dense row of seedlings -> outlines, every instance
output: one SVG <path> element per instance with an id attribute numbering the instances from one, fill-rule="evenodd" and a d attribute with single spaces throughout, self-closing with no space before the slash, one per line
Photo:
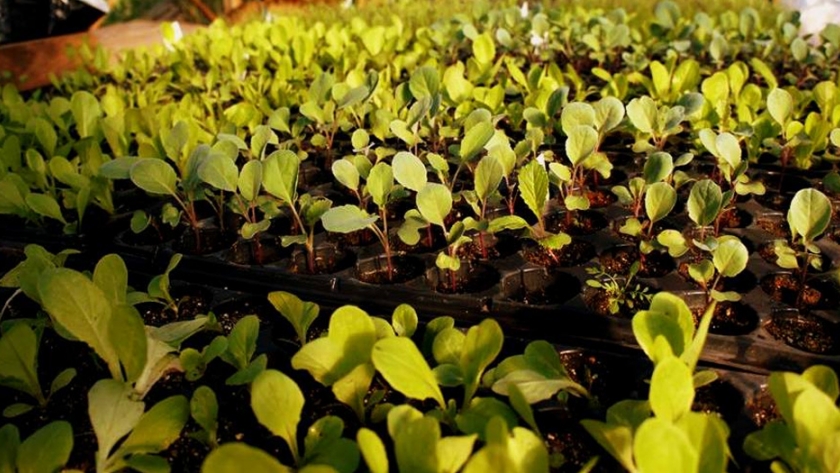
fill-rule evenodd
<path id="1" fill-rule="evenodd" d="M 502 465 L 509 471 L 656 470 L 680 465 L 680 471 L 726 471 L 732 455 L 724 399 L 699 405 L 703 390 L 721 382 L 716 372 L 696 368 L 712 320 L 713 302 L 697 326 L 686 303 L 670 293 L 659 293 L 632 319 L 635 338 L 654 366 L 604 370 L 603 361 L 583 352 L 561 352 L 542 340 L 507 349 L 501 327 L 491 318 L 467 329 L 456 327 L 452 317 L 436 318 L 420 329 L 414 309 L 403 304 L 387 319 L 372 316 L 352 305 L 334 310 L 326 326 L 319 320 L 319 306 L 284 292 L 272 292 L 261 306 L 246 306 L 187 316 L 187 298 L 174 297 L 169 278 L 177 259 L 142 292 L 128 286 L 129 275 L 120 257 L 108 254 L 87 274 L 65 267 L 69 253 L 54 255 L 30 245 L 24 260 L 3 277 L 3 284 L 24 293 L 6 306 L 0 348 L 0 396 L 8 423 L 0 428 L 0 466 L 9 471 L 55 471 L 63 467 L 104 472 L 131 469 L 139 471 L 199 470 L 211 472 L 245 468 L 333 471 L 485 471 Z M 838 433 L 838 378 L 828 367 L 814 366 L 800 375 L 781 371 L 770 376 L 767 384 L 778 410 L 762 429 L 745 436 L 743 450 L 756 461 L 772 460 L 795 471 L 828 471 L 837 453 L 831 440 Z M 603 453 L 597 443 L 617 462 L 592 457 Z"/>

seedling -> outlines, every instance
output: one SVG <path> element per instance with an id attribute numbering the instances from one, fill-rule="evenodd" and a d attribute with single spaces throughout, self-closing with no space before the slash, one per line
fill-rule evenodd
<path id="1" fill-rule="evenodd" d="M 50 399 L 55 393 L 69 384 L 76 375 L 76 369 L 68 368 L 60 372 L 52 381 L 48 392 L 44 393 L 40 384 L 38 373 L 39 338 L 26 322 L 22 321 L 12 325 L 0 338 L 0 385 L 17 390 L 28 395 L 33 398 L 41 409 L 47 406 Z M 23 402 L 19 402 L 6 406 L 3 412 L 3 417 L 14 417 L 30 411 L 36 406 Z"/>
<path id="2" fill-rule="evenodd" d="M 288 208 L 292 215 L 299 234 L 283 236 L 281 240 L 282 245 L 303 244 L 306 250 L 308 271 L 313 274 L 316 272 L 315 263 L 315 246 L 314 241 L 316 224 L 331 206 L 332 202 L 325 198 L 312 196 L 308 194 L 299 195 L 297 188 L 300 160 L 296 154 L 288 150 L 281 150 L 273 153 L 263 161 L 263 186 L 268 193 L 279 199 L 280 206 Z"/>
<path id="3" fill-rule="evenodd" d="M 145 404 L 141 401 L 133 400 L 131 387 L 112 379 L 106 379 L 96 383 L 88 393 L 88 410 L 92 426 L 96 436 L 98 447 L 96 454 L 96 473 L 108 473 L 121 471 L 128 468 L 139 469 L 152 464 L 157 468 L 169 468 L 165 458 L 154 455 L 165 450 L 178 438 L 190 415 L 190 407 L 187 398 L 183 396 L 172 396 L 161 401 L 145 412 Z"/>
<path id="4" fill-rule="evenodd" d="M 746 267 L 749 256 L 749 252 L 742 242 L 736 236 L 726 235 L 709 242 L 709 246 L 703 245 L 699 248 L 709 252 L 711 259 L 704 259 L 698 263 L 689 264 L 689 274 L 703 289 L 707 294 L 707 304 L 713 300 L 719 302 L 727 301 L 735 302 L 741 299 L 741 295 L 734 291 L 727 291 L 723 292 L 716 289 L 722 278 L 732 278 L 741 273 Z"/>
<path id="5" fill-rule="evenodd" d="M 212 389 L 206 386 L 199 386 L 195 391 L 190 401 L 190 416 L 202 429 L 189 435 L 194 438 L 202 442 L 212 449 L 218 448 L 218 410 L 219 408 L 216 396 Z"/>
<path id="6" fill-rule="evenodd" d="M 660 107 L 655 100 L 648 96 L 633 99 L 627 104 L 626 113 L 633 127 L 637 130 L 636 141 L 633 148 L 635 152 L 648 152 L 665 149 L 668 138 L 683 131 L 682 122 L 704 103 L 701 94 L 691 93 L 685 95 L 673 106 L 664 105 Z"/>
<path id="7" fill-rule="evenodd" d="M 238 321 L 227 337 L 227 349 L 218 356 L 225 362 L 234 367 L 237 371 L 226 380 L 225 384 L 233 386 L 250 384 L 256 377 L 266 369 L 268 358 L 264 353 L 254 357 L 256 353 L 260 321 L 256 315 L 248 315 Z"/>
<path id="8" fill-rule="evenodd" d="M 586 272 L 594 278 L 586 280 L 586 284 L 591 287 L 603 290 L 609 301 L 608 309 L 611 314 L 617 314 L 622 307 L 632 309 L 643 306 L 649 303 L 652 295 L 648 293 L 648 287 L 633 282 L 642 264 L 638 260 L 630 266 L 627 276 L 622 278 L 607 271 L 603 266 L 587 267 Z"/>
<path id="9" fill-rule="evenodd" d="M 23 249 L 26 259 L 10 270 L 0 280 L 0 287 L 11 288 L 15 289 L 12 295 L 6 300 L 0 313 L 0 320 L 14 299 L 22 293 L 30 299 L 40 304 L 41 299 L 37 287 L 38 279 L 43 273 L 63 266 L 70 255 L 77 254 L 77 250 L 66 249 L 54 255 L 38 245 L 30 244 Z"/>
<path id="10" fill-rule="evenodd" d="M 790 243 L 780 240 L 776 242 L 775 250 L 778 265 L 784 268 L 798 271 L 800 279 L 800 289 L 797 296 L 796 306 L 801 307 L 807 275 L 809 266 L 820 271 L 822 262 L 820 254 L 820 249 L 814 242 L 827 230 L 832 214 L 832 208 L 830 200 L 822 193 L 815 189 L 804 189 L 797 192 L 791 202 L 787 216 L 787 220 L 791 231 L 791 238 Z"/>
<path id="11" fill-rule="evenodd" d="M 272 305 L 294 328 L 301 346 L 305 345 L 308 340 L 307 333 L 313 321 L 318 317 L 320 309 L 318 305 L 312 302 L 304 302 L 296 296 L 290 293 L 282 291 L 276 291 L 268 294 L 268 300 Z"/>
<path id="12" fill-rule="evenodd" d="M 8 472 L 22 472 L 29 471 L 36 472 L 58 471 L 62 470 L 70 458 L 74 443 L 72 426 L 67 421 L 54 421 L 42 427 L 21 442 L 20 434 L 16 426 L 9 424 L 3 425 L 0 430 L 0 470 Z"/>
<path id="13" fill-rule="evenodd" d="M 549 178 L 545 168 L 542 164 L 534 159 L 519 170 L 519 188 L 521 197 L 531 211 L 537 217 L 537 226 L 529 228 L 529 236 L 540 244 L 555 261 L 559 261 L 559 256 L 555 252 L 571 242 L 571 237 L 563 232 L 556 234 L 547 231 L 545 227 L 544 214 L 544 209 L 549 197 Z M 511 216 L 511 224 L 508 228 L 524 228 L 529 226 L 521 217 Z"/>
<path id="14" fill-rule="evenodd" d="M 571 394 L 584 397 L 589 395 L 585 388 L 571 379 L 565 367 L 562 363 L 555 347 L 544 341 L 535 341 L 528 344 L 523 354 L 510 356 L 501 362 L 484 376 L 483 383 L 490 386 L 495 393 L 508 396 L 513 407 L 517 408 L 516 403 L 518 397 L 528 405 L 533 404 L 555 397 L 561 399 L 564 395 Z"/>

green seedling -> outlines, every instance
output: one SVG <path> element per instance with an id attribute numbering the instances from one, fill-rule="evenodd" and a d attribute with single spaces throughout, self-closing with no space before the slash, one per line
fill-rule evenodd
<path id="1" fill-rule="evenodd" d="M 268 294 L 268 300 L 272 305 L 285 319 L 291 323 L 298 337 L 298 340 L 301 346 L 305 345 L 308 340 L 308 331 L 312 323 L 319 315 L 320 307 L 316 304 L 312 302 L 304 302 L 296 296 L 290 293 L 282 291 L 276 291 Z"/>
<path id="2" fill-rule="evenodd" d="M 768 379 L 769 390 L 781 415 L 781 419 L 772 420 L 760 430 L 749 434 L 743 444 L 744 451 L 755 460 L 772 462 L 770 468 L 775 471 L 815 472 L 822 471 L 833 471 L 837 469 L 837 449 L 832 439 L 837 438 L 840 414 L 836 404 L 839 392 L 837 374 L 827 366 L 815 365 L 807 369 L 801 374 L 789 372 L 772 372 Z"/>
<path id="3" fill-rule="evenodd" d="M 0 321 L 14 299 L 21 294 L 40 304 L 41 300 L 37 287 L 37 281 L 41 274 L 50 270 L 63 267 L 69 255 L 78 254 L 77 250 L 66 249 L 54 255 L 38 245 L 30 244 L 24 248 L 25 259 L 0 278 L 0 287 L 14 289 L 13 294 L 6 300 L 0 313 Z"/>
<path id="4" fill-rule="evenodd" d="M 265 371 L 268 359 L 266 354 L 261 354 L 255 357 L 259 333 L 260 319 L 255 315 L 248 315 L 238 321 L 227 337 L 227 349 L 219 354 L 219 358 L 237 370 L 237 371 L 226 380 L 227 385 L 233 386 L 250 384 L 261 372 Z"/>
<path id="5" fill-rule="evenodd" d="M 38 372 L 39 337 L 25 321 L 13 324 L 0 338 L 0 385 L 17 390 L 28 395 L 36 401 L 38 407 L 42 409 L 47 406 L 50 399 L 56 392 L 65 387 L 74 379 L 77 371 L 73 368 L 68 368 L 60 372 L 51 382 L 49 391 L 45 393 L 42 389 L 39 379 Z M 36 406 L 23 402 L 18 402 L 5 407 L 3 417 L 14 417 L 28 412 Z"/>
<path id="6" fill-rule="evenodd" d="M 720 291 L 716 289 L 723 278 L 731 278 L 736 276 L 746 269 L 750 253 L 738 237 L 727 235 L 699 246 L 701 250 L 707 251 L 712 259 L 704 259 L 697 263 L 690 264 L 688 269 L 690 277 L 698 283 L 707 294 L 707 304 L 713 300 L 719 302 L 727 301 L 735 302 L 741 299 L 741 295 L 734 291 Z"/>
<path id="7" fill-rule="evenodd" d="M 615 275 L 607 271 L 603 266 L 587 267 L 585 272 L 594 278 L 587 279 L 586 284 L 591 287 L 603 290 L 609 302 L 608 309 L 611 314 L 617 314 L 623 306 L 631 310 L 648 304 L 652 296 L 649 292 L 649 288 L 638 283 L 634 284 L 634 280 L 641 266 L 640 261 L 636 261 L 630 267 L 625 277 Z"/>
<path id="8" fill-rule="evenodd" d="M 50 472 L 62 470 L 70 458 L 74 443 L 72 426 L 67 421 L 54 421 L 40 428 L 27 438 L 21 442 L 19 430 L 13 424 L 7 424 L 0 427 L 0 471 L 9 472 Z"/>
<path id="9" fill-rule="evenodd" d="M 190 436 L 200 441 L 212 449 L 218 448 L 218 412 L 219 408 L 216 396 L 212 389 L 206 386 L 199 386 L 194 392 L 190 402 L 190 415 L 193 420 L 202 430 L 191 433 Z"/>
<path id="10" fill-rule="evenodd" d="M 827 229 L 831 219 L 832 207 L 830 200 L 822 193 L 815 189 L 804 189 L 797 192 L 791 202 L 787 217 L 788 224 L 791 231 L 791 238 L 790 243 L 783 240 L 778 240 L 774 248 L 777 259 L 776 263 L 783 268 L 795 270 L 799 273 L 800 289 L 797 296 L 796 307 L 802 307 L 802 300 L 809 267 L 820 270 L 822 265 L 821 251 L 815 242 Z"/>
<path id="11" fill-rule="evenodd" d="M 190 415 L 189 401 L 183 396 L 173 396 L 160 401 L 147 411 L 142 401 L 133 400 L 131 387 L 112 379 L 98 381 L 91 389 L 88 394 L 90 420 L 97 439 L 96 466 L 97 473 L 108 473 L 122 471 L 129 468 L 142 470 L 152 468 L 156 470 L 168 470 L 169 466 L 165 458 L 154 454 L 162 452 L 178 439 Z"/>

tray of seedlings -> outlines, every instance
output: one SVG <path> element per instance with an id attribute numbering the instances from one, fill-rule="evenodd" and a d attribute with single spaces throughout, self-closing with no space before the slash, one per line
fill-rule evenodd
<path id="1" fill-rule="evenodd" d="M 33 244 L 22 255 L 4 247 L 4 296 L 11 295 L 2 317 L 0 399 L 4 416 L 15 421 L 0 428 L 8 464 L 18 468 L 117 471 L 122 469 L 171 468 L 175 471 L 228 471 L 232 464 L 305 467 L 327 466 L 336 471 L 388 471 L 389 463 L 403 471 L 426 467 L 482 471 L 491 462 L 504 461 L 523 471 L 610 471 L 661 466 L 661 435 L 687 436 L 668 462 L 694 462 L 723 472 L 731 458 L 748 471 L 766 467 L 775 457 L 786 462 L 821 461 L 822 442 L 804 458 L 795 457 L 770 438 L 780 428 L 789 434 L 791 448 L 817 439 L 802 436 L 815 424 L 802 404 L 836 414 L 837 377 L 829 367 L 815 365 L 801 374 L 777 371 L 769 377 L 698 363 L 714 312 L 706 311 L 696 329 L 689 305 L 675 295 L 662 292 L 652 297 L 650 308 L 634 314 L 634 333 L 641 350 L 605 351 L 510 337 L 494 319 L 466 325 L 449 316 L 422 317 L 406 303 L 385 316 L 374 316 L 357 306 L 323 307 L 281 290 L 267 293 L 230 291 L 180 280 L 176 260 L 153 278 L 129 271 L 118 255 L 53 254 Z M 428 441 L 439 447 L 418 456 L 415 449 Z M 702 442 L 687 442 L 697 434 Z"/>

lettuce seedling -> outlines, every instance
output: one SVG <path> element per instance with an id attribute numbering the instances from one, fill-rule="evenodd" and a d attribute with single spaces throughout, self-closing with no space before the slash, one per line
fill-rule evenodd
<path id="1" fill-rule="evenodd" d="M 16 289 L 12 295 L 6 300 L 0 313 L 0 320 L 15 297 L 23 294 L 32 300 L 40 304 L 41 300 L 37 287 L 37 281 L 43 273 L 63 266 L 70 255 L 80 253 L 76 250 L 66 249 L 54 255 L 38 245 L 30 244 L 23 249 L 26 259 L 7 272 L 0 280 L 0 287 Z"/>
<path id="2" fill-rule="evenodd" d="M 199 386 L 194 392 L 190 402 L 190 416 L 201 429 L 201 430 L 191 433 L 190 436 L 200 441 L 212 449 L 218 448 L 218 402 L 215 394 L 212 389 L 206 386 Z"/>
<path id="3" fill-rule="evenodd" d="M 223 354 L 228 348 L 228 339 L 224 336 L 218 335 L 211 342 L 200 351 L 194 348 L 184 348 L 179 354 L 179 361 L 182 369 L 187 380 L 193 382 L 201 378 L 204 374 L 209 363 Z"/>
<path id="4" fill-rule="evenodd" d="M 727 191 L 733 191 L 738 195 L 763 195 L 765 191 L 764 183 L 752 181 L 747 174 L 748 161 L 742 159 L 742 151 L 738 139 L 733 135 L 727 132 L 718 134 L 710 129 L 704 129 L 699 131 L 699 136 L 703 145 L 716 159 L 720 177 L 728 188 Z M 728 200 L 728 205 L 724 206 L 722 212 L 734 207 L 734 198 Z"/>
<path id="5" fill-rule="evenodd" d="M 0 385 L 22 392 L 32 397 L 42 409 L 48 404 L 50 398 L 58 391 L 69 384 L 76 375 L 76 369 L 68 368 L 60 372 L 52 381 L 48 392 L 44 393 L 40 384 L 38 373 L 39 338 L 26 322 L 19 322 L 13 324 L 0 338 Z M 12 417 L 23 414 L 31 410 L 34 406 L 27 403 L 15 403 L 4 408 L 3 417 Z"/>
<path id="6" fill-rule="evenodd" d="M 681 97 L 674 106 L 663 105 L 659 107 L 654 99 L 648 96 L 644 96 L 631 100 L 626 107 L 626 113 L 633 127 L 637 130 L 636 141 L 633 148 L 634 152 L 650 152 L 664 149 L 669 137 L 680 133 L 683 129 L 681 124 L 690 115 L 700 108 L 704 102 L 702 94 L 690 93 Z"/>
<path id="7" fill-rule="evenodd" d="M 486 471 L 534 472 L 543 473 L 550 471 L 551 466 L 549 453 L 543 440 L 536 432 L 523 427 L 511 426 L 498 416 L 490 419 L 484 432 L 486 443 L 483 447 L 470 457 L 462 471 L 466 473 L 478 473 Z"/>
<path id="8" fill-rule="evenodd" d="M 474 171 L 474 190 L 465 190 L 461 194 L 471 207 L 478 218 L 477 220 L 468 217 L 464 222 L 466 229 L 477 231 L 477 238 L 482 257 L 487 260 L 488 254 L 485 239 L 485 233 L 493 233 L 500 230 L 492 221 L 487 220 L 486 215 L 488 203 L 491 198 L 498 197 L 498 190 L 504 175 L 504 168 L 496 156 L 489 154 L 480 160 Z"/>
<path id="9" fill-rule="evenodd" d="M 262 372 L 267 368 L 267 355 L 263 353 L 254 358 L 257 348 L 260 320 L 256 315 L 248 315 L 238 321 L 227 337 L 227 349 L 218 356 L 225 362 L 234 367 L 237 371 L 226 380 L 226 385 L 248 385 Z"/>
<path id="10" fill-rule="evenodd" d="M 245 220 L 238 232 L 243 239 L 254 241 L 255 260 L 260 265 L 263 260 L 262 244 L 260 238 L 261 233 L 267 231 L 270 226 L 270 215 L 261 209 L 261 204 L 264 199 L 260 196 L 263 176 L 262 161 L 252 160 L 246 163 L 238 173 L 236 181 L 236 191 L 231 198 L 229 205 L 235 213 L 242 216 Z"/>
<path id="11" fill-rule="evenodd" d="M 645 401 L 624 400 L 607 409 L 606 422 L 586 419 L 580 422 L 595 440 L 628 471 L 664 471 L 675 467 L 686 472 L 725 471 L 730 454 L 727 442 L 729 430 L 724 421 L 715 414 L 691 412 L 696 387 L 691 368 L 671 353 L 666 353 L 655 366 L 650 385 L 649 399 Z"/>
<path id="12" fill-rule="evenodd" d="M 626 186 L 613 186 L 611 190 L 613 194 L 617 196 L 621 204 L 627 206 L 631 209 L 634 218 L 639 219 L 643 206 L 646 193 L 650 185 L 660 182 L 665 182 L 677 188 L 689 179 L 685 173 L 675 168 L 684 166 L 692 161 L 693 155 L 689 153 L 682 155 L 675 161 L 669 153 L 658 151 L 648 155 L 644 165 L 642 175 L 631 178 Z"/>
<path id="13" fill-rule="evenodd" d="M 308 427 L 303 449 L 298 446 L 298 429 L 305 401 L 303 394 L 295 382 L 283 373 L 275 370 L 265 370 L 251 384 L 251 407 L 258 421 L 276 436 L 282 438 L 291 452 L 296 468 L 302 468 L 306 466 L 323 465 L 331 467 L 340 473 L 349 473 L 355 471 L 360 459 L 359 449 L 352 440 L 342 437 L 344 430 L 344 422 L 337 416 L 324 416 Z M 205 462 L 209 462 L 214 458 L 211 454 Z M 215 451 L 222 451 L 223 447 Z"/>
<path id="14" fill-rule="evenodd" d="M 814 152 L 824 149 L 828 143 L 830 133 L 834 126 L 830 119 L 830 112 L 824 115 L 814 112 L 809 114 L 803 122 L 796 119 L 795 101 L 792 95 L 784 89 L 775 88 L 768 94 L 766 104 L 768 113 L 772 119 L 781 129 L 781 135 L 778 139 L 770 138 L 765 139 L 763 144 L 769 147 L 773 153 L 778 155 L 782 167 L 789 167 L 792 161 L 798 168 L 807 169 L 812 166 Z M 819 87 L 815 87 L 815 97 L 821 97 L 823 91 L 817 91 Z"/>
<path id="15" fill-rule="evenodd" d="M 677 194 L 673 186 L 667 182 L 661 181 L 644 187 L 644 207 L 646 219 L 643 223 L 639 218 L 631 217 L 619 228 L 619 232 L 639 239 L 640 257 L 641 268 L 645 267 L 645 256 L 662 247 L 654 233 L 655 224 L 668 216 L 676 204 Z"/>
<path id="16" fill-rule="evenodd" d="M 508 357 L 502 361 L 494 368 L 488 371 L 481 382 L 485 385 L 491 387 L 494 392 L 501 395 L 509 396 L 512 404 L 518 396 L 528 405 L 537 403 L 551 398 L 561 392 L 581 396 L 589 396 L 585 388 L 571 379 L 559 356 L 556 348 L 546 341 L 535 341 L 528 344 L 522 354 Z"/>
<path id="17" fill-rule="evenodd" d="M 72 426 L 67 421 L 54 421 L 40 428 L 22 442 L 17 427 L 11 424 L 7 424 L 0 427 L 0 471 L 9 472 L 52 472 L 62 470 L 70 458 L 74 443 Z"/>
<path id="18" fill-rule="evenodd" d="M 528 235 L 543 247 L 551 257 L 557 260 L 558 256 L 555 252 L 571 242 L 571 237 L 563 232 L 556 234 L 550 232 L 545 228 L 544 210 L 549 198 L 549 176 L 544 166 L 538 160 L 533 160 L 521 168 L 518 175 L 520 196 L 537 219 L 537 227 L 529 227 L 521 217 L 509 216 L 510 221 L 509 228 L 529 228 Z"/>
<path id="19" fill-rule="evenodd" d="M 393 279 L 394 270 L 393 266 L 388 224 L 387 206 L 395 189 L 394 177 L 398 171 L 408 186 L 415 187 L 421 181 L 425 186 L 426 178 L 426 171 L 425 167 L 416 156 L 405 152 L 401 152 L 394 156 L 394 168 L 384 162 L 380 162 L 373 166 L 368 175 L 365 190 L 371 198 L 378 211 L 378 215 L 372 215 L 362 208 L 351 205 L 345 205 L 329 209 L 322 217 L 322 223 L 327 232 L 350 233 L 366 229 L 370 229 L 376 236 L 383 247 L 386 259 L 389 280 Z"/>
<path id="20" fill-rule="evenodd" d="M 315 273 L 315 245 L 314 240 L 316 224 L 331 206 L 332 202 L 325 198 L 312 196 L 308 194 L 299 195 L 297 188 L 300 160 L 296 154 L 288 150 L 281 150 L 273 153 L 263 161 L 263 186 L 268 193 L 280 200 L 280 205 L 289 209 L 293 217 L 296 227 L 300 234 L 283 236 L 281 240 L 282 245 L 304 244 L 307 255 L 307 268 L 310 273 Z"/>
<path id="21" fill-rule="evenodd" d="M 713 300 L 719 302 L 727 301 L 734 302 L 741 299 L 741 295 L 734 291 L 720 292 L 716 288 L 723 277 L 731 278 L 736 276 L 746 269 L 749 253 L 746 247 L 736 236 L 726 235 L 699 246 L 703 250 L 710 254 L 711 259 L 704 259 L 697 263 L 690 264 L 688 270 L 690 275 L 703 289 L 707 294 L 707 304 Z"/>
<path id="22" fill-rule="evenodd" d="M 783 240 L 777 240 L 774 250 L 777 256 L 777 264 L 783 268 L 798 271 L 800 279 L 800 287 L 797 298 L 796 307 L 801 306 L 809 266 L 820 271 L 822 262 L 820 255 L 821 250 L 814 242 L 827 230 L 832 214 L 832 206 L 830 200 L 820 191 L 811 188 L 798 191 L 793 198 L 787 215 L 787 219 L 791 232 L 790 244 Z"/>
<path id="23" fill-rule="evenodd" d="M 178 439 L 190 415 L 189 401 L 182 395 L 169 397 L 159 402 L 146 412 L 144 402 L 134 400 L 131 387 L 112 379 L 105 379 L 97 382 L 88 393 L 88 410 L 92 427 L 96 435 L 98 446 L 96 454 L 96 473 L 108 473 L 122 471 L 129 468 L 143 471 L 151 469 L 158 471 L 170 469 L 166 459 L 155 454 L 165 450 Z"/>
<path id="24" fill-rule="evenodd" d="M 142 398 L 159 378 L 168 372 L 181 370 L 177 352 L 182 342 L 191 335 L 203 329 L 210 319 L 206 316 L 187 321 L 170 323 L 162 327 L 147 327 L 129 297 L 127 284 L 128 274 L 124 263 L 118 255 L 107 255 L 98 262 L 90 278 L 83 274 L 67 268 L 50 269 L 39 276 L 37 286 L 42 306 L 49 316 L 55 329 L 68 333 L 77 340 L 84 342 L 105 362 L 113 379 L 133 386 L 135 395 Z"/>
<path id="25" fill-rule="evenodd" d="M 272 305 L 285 319 L 291 323 L 298 337 L 298 340 L 301 346 L 305 345 L 308 339 L 307 334 L 310 326 L 319 315 L 320 307 L 316 304 L 312 302 L 304 302 L 296 296 L 290 293 L 283 291 L 275 291 L 268 294 L 268 300 Z"/>
<path id="26" fill-rule="evenodd" d="M 471 456 L 478 436 L 474 434 L 470 435 L 442 437 L 439 421 L 430 416 L 425 416 L 420 411 L 405 403 L 390 410 L 387 419 L 388 432 L 393 441 L 396 464 L 398 471 L 424 471 L 441 473 L 459 471 Z M 374 473 L 383 473 L 389 471 L 389 459 L 382 441 L 374 431 L 367 429 L 361 429 L 357 434 L 357 440 L 360 450 L 369 470 Z"/>
<path id="27" fill-rule="evenodd" d="M 836 373 L 828 366 L 816 365 L 808 368 L 801 375 L 791 372 L 772 372 L 768 379 L 769 390 L 781 415 L 781 419 L 771 421 L 760 430 L 749 434 L 744 441 L 743 448 L 749 456 L 759 461 L 773 461 L 770 468 L 774 471 L 795 471 L 804 472 L 833 471 L 837 469 L 837 449 L 833 439 L 837 438 L 840 431 L 840 411 L 836 404 L 840 390 Z"/>

